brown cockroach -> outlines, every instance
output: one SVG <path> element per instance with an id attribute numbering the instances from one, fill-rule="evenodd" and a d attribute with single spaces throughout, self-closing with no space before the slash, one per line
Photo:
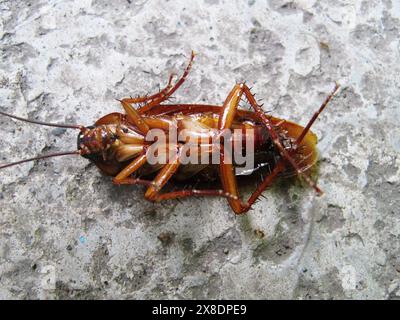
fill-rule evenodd
<path id="1" fill-rule="evenodd" d="M 323 192 L 309 176 L 309 169 L 317 162 L 316 135 L 310 131 L 312 125 L 339 88 L 338 83 L 305 127 L 289 121 L 273 117 L 264 112 L 245 83 L 235 84 L 222 105 L 188 104 L 165 104 L 184 82 L 191 68 L 195 55 L 192 51 L 191 59 L 182 76 L 173 84 L 174 75 L 170 76 L 167 86 L 156 94 L 133 98 L 126 98 L 119 100 L 125 113 L 110 113 L 99 119 L 91 126 L 53 124 L 25 119 L 2 112 L 0 114 L 28 122 L 51 126 L 80 129 L 76 151 L 51 154 L 2 165 L 0 169 L 29 161 L 64 155 L 77 154 L 89 159 L 104 173 L 113 177 L 113 183 L 118 185 L 129 184 L 145 185 L 147 189 L 144 196 L 148 200 L 156 202 L 164 200 L 195 196 L 225 196 L 236 215 L 247 212 L 264 191 L 281 173 L 290 172 L 303 178 L 319 195 Z M 253 138 L 245 142 L 253 147 L 255 166 L 250 174 L 254 173 L 261 167 L 267 165 L 271 169 L 247 200 L 242 202 L 238 189 L 237 179 L 241 176 L 236 173 L 237 163 L 227 158 L 226 153 L 220 150 L 227 145 L 236 146 L 235 141 L 240 139 L 242 143 L 251 131 Z M 220 178 L 221 188 L 207 189 L 184 188 L 180 190 L 161 193 L 162 189 L 171 178 L 182 180 L 200 176 L 210 177 L 210 174 Z M 167 139 L 163 146 L 170 157 L 165 163 L 150 163 L 148 150 L 157 142 L 148 139 L 148 133 L 155 129 L 160 130 L 168 135 L 173 128 L 177 133 L 178 140 Z M 204 150 L 209 158 L 217 153 L 218 163 L 206 164 L 183 163 L 183 157 L 188 155 L 187 148 L 187 136 L 202 137 L 201 142 L 189 151 L 189 155 Z M 239 109 L 239 103 L 244 97 L 253 110 Z M 227 139 L 220 134 L 224 131 L 232 132 L 239 130 L 240 135 L 233 134 Z M 185 129 L 186 139 L 179 138 Z M 159 155 L 163 152 L 161 147 L 155 154 Z M 138 105 L 138 109 L 131 106 Z"/>

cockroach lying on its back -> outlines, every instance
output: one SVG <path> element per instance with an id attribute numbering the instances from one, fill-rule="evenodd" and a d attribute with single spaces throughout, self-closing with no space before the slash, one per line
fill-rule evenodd
<path id="1" fill-rule="evenodd" d="M 322 192 L 308 175 L 308 170 L 317 162 L 316 137 L 309 129 L 338 89 L 337 85 L 305 127 L 286 120 L 275 118 L 264 112 L 245 83 L 236 84 L 228 95 L 223 105 L 181 104 L 164 104 L 184 82 L 191 68 L 194 57 L 193 52 L 190 61 L 182 76 L 176 83 L 172 85 L 173 75 L 169 76 L 169 81 L 166 87 L 156 94 L 134 98 L 127 98 L 120 100 L 125 113 L 111 113 L 97 120 L 93 126 L 87 127 L 76 125 L 62 125 L 39 122 L 21 118 L 1 112 L 0 114 L 20 120 L 44 125 L 79 129 L 77 151 L 46 155 L 0 166 L 4 168 L 29 161 L 69 154 L 78 154 L 93 161 L 104 173 L 113 176 L 113 184 L 140 184 L 146 186 L 145 198 L 151 201 L 159 201 L 194 196 L 218 196 L 225 197 L 236 214 L 246 213 L 266 188 L 283 172 L 291 172 L 303 178 L 318 193 Z M 246 202 L 240 199 L 238 188 L 238 161 L 232 158 L 232 154 L 241 154 L 245 150 L 250 150 L 254 166 L 245 174 L 252 174 L 265 164 L 271 169 Z M 189 188 L 162 193 L 163 186 L 173 178 L 183 180 L 211 173 L 220 179 L 221 187 L 213 189 L 199 189 Z M 252 111 L 238 109 L 240 101 L 245 98 L 252 107 Z M 189 159 L 215 160 L 210 162 L 186 161 Z M 167 138 L 160 141 L 160 134 L 164 133 Z M 176 139 L 170 137 L 173 131 Z M 134 103 L 139 107 L 133 108 Z"/>

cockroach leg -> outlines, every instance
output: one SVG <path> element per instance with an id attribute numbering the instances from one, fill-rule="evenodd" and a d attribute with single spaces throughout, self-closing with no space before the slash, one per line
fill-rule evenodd
<path id="1" fill-rule="evenodd" d="M 293 158 L 285 148 L 282 144 L 277 133 L 276 133 L 271 122 L 263 111 L 260 105 L 256 101 L 253 95 L 249 89 L 246 84 L 242 84 L 243 91 L 248 101 L 261 121 L 265 126 L 268 131 L 271 138 L 274 144 L 277 148 L 282 157 L 293 167 L 298 175 L 304 178 L 305 181 L 312 187 L 313 187 L 318 194 L 322 194 L 322 190 L 316 185 L 316 183 L 309 178 L 308 175 L 301 171 L 299 167 Z"/>
<path id="2" fill-rule="evenodd" d="M 157 98 L 156 98 L 138 109 L 139 114 L 145 114 L 155 106 L 159 105 L 161 103 L 169 98 L 184 82 L 189 73 L 192 66 L 195 55 L 194 51 L 192 51 L 190 60 L 182 76 L 181 77 L 175 84 L 171 89 L 166 92 L 161 96 Z"/>
<path id="3" fill-rule="evenodd" d="M 229 129 L 235 117 L 242 94 L 244 94 L 260 120 L 265 126 L 268 131 L 273 142 L 279 151 L 282 157 L 281 164 L 277 165 L 274 171 L 264 179 L 264 181 L 258 186 L 256 190 L 251 196 L 246 204 L 244 204 L 239 200 L 239 196 L 236 179 L 234 172 L 234 168 L 232 164 L 225 163 L 223 152 L 220 156 L 220 175 L 222 184 L 225 192 L 233 195 L 238 199 L 229 199 L 229 202 L 233 210 L 236 214 L 239 214 L 247 212 L 266 187 L 276 178 L 277 174 L 285 168 L 285 161 L 288 161 L 293 167 L 299 175 L 303 176 L 306 181 L 318 192 L 321 193 L 320 189 L 316 185 L 306 174 L 302 172 L 295 161 L 289 153 L 283 146 L 278 135 L 275 131 L 272 124 L 256 101 L 246 84 L 236 84 L 227 97 L 221 111 L 218 126 L 219 130 Z M 306 131 L 304 135 L 308 132 Z"/>
<path id="4" fill-rule="evenodd" d="M 302 141 L 313 124 L 320 114 L 325 108 L 337 92 L 339 89 L 340 85 L 336 82 L 333 90 L 321 105 L 317 112 L 314 113 L 314 114 L 305 127 L 300 135 L 296 140 L 296 145 L 298 146 Z"/>
<path id="5" fill-rule="evenodd" d="M 221 182 L 225 192 L 234 196 L 233 198 L 229 198 L 228 201 L 231 207 L 236 214 L 241 214 L 244 209 L 248 207 L 247 204 L 244 205 L 239 198 L 239 194 L 233 165 L 230 163 L 226 163 L 223 150 L 220 154 L 220 174 Z M 235 117 L 238 106 L 243 93 L 242 85 L 236 84 L 229 94 L 225 101 L 220 114 L 218 126 L 218 130 L 230 129 L 230 128 Z"/>
<path id="6" fill-rule="evenodd" d="M 158 99 L 159 100 L 163 98 L 170 91 L 172 87 L 172 81 L 175 74 L 171 74 L 169 77 L 168 83 L 166 87 L 159 91 L 159 92 L 152 95 L 145 96 L 141 97 L 131 98 L 123 98 L 122 101 L 132 104 L 133 104 L 141 103 L 151 101 Z"/>
<path id="7" fill-rule="evenodd" d="M 158 195 L 159 197 L 159 192 L 163 186 L 167 183 L 177 170 L 180 164 L 180 159 L 182 148 L 178 148 L 178 151 L 174 158 L 168 163 L 164 165 L 153 181 L 155 183 L 147 189 L 145 193 L 145 198 L 151 201 L 157 201 Z"/>
<path id="8" fill-rule="evenodd" d="M 137 109 L 138 114 L 144 114 L 148 111 L 153 107 L 161 103 L 171 97 L 172 94 L 182 85 L 186 78 L 189 73 L 192 66 L 195 54 L 192 50 L 191 57 L 189 63 L 180 79 L 172 86 L 172 81 L 175 74 L 170 74 L 167 86 L 159 92 L 152 95 L 145 96 L 141 97 L 131 98 L 125 98 L 120 101 L 128 104 L 135 104 L 140 103 L 147 102 L 145 105 Z"/>
<path id="9" fill-rule="evenodd" d="M 195 55 L 196 55 L 194 51 L 192 51 L 191 54 L 190 60 L 184 72 L 181 77 L 175 84 L 170 91 L 167 92 L 166 98 L 170 97 L 184 82 L 186 79 L 192 67 Z"/>
<path id="10" fill-rule="evenodd" d="M 231 207 L 236 214 L 240 214 L 244 212 L 243 210 L 248 207 L 247 202 L 245 205 L 240 199 L 237 184 L 236 178 L 234 172 L 234 168 L 232 164 L 224 162 L 224 157 L 223 152 L 221 152 L 220 165 L 220 172 L 221 182 L 225 193 L 232 195 L 228 200 Z"/>
<path id="11" fill-rule="evenodd" d="M 218 125 L 219 130 L 230 129 L 231 126 L 236 115 L 236 111 L 237 109 L 243 93 L 243 91 L 240 84 L 236 84 L 229 94 L 225 101 L 220 114 Z"/>
<path id="12" fill-rule="evenodd" d="M 138 170 L 141 167 L 147 162 L 147 158 L 145 154 L 142 155 L 136 158 L 128 165 L 113 179 L 113 183 L 116 184 L 125 184 L 121 182 L 128 178 L 131 174 Z"/>
<path id="13" fill-rule="evenodd" d="M 146 180 L 138 178 L 129 177 L 118 181 L 113 180 L 113 183 L 116 185 L 143 185 L 148 187 L 153 185 L 153 181 L 149 180 Z"/>
<path id="14" fill-rule="evenodd" d="M 217 196 L 224 197 L 229 199 L 231 198 L 235 198 L 234 196 L 228 193 L 224 192 L 224 190 L 218 189 L 201 189 L 203 190 L 195 189 L 186 189 L 182 190 L 161 194 L 158 194 L 156 200 L 153 201 L 160 201 L 187 197 L 194 196 Z"/>
<path id="15" fill-rule="evenodd" d="M 122 100 L 120 100 L 121 103 L 126 113 L 129 120 L 145 135 L 149 132 L 149 127 L 145 121 L 145 120 L 138 112 L 135 108 L 134 108 L 128 103 Z"/>
<path id="16" fill-rule="evenodd" d="M 248 201 L 249 208 L 265 190 L 269 186 L 271 185 L 274 180 L 278 175 L 280 173 L 285 169 L 285 159 L 281 158 L 273 170 L 264 180 L 257 188 L 250 197 Z M 293 149 L 288 153 L 291 155 L 295 153 L 297 148 L 301 143 L 314 122 L 318 118 L 319 114 L 323 111 L 329 102 L 333 97 L 338 90 L 339 86 L 337 82 L 334 89 L 331 93 L 325 100 L 320 107 L 318 111 L 314 113 L 313 117 L 312 117 L 304 128 L 302 132 L 297 139 Z"/>
<path id="17" fill-rule="evenodd" d="M 274 180 L 278 175 L 278 174 L 286 168 L 285 164 L 285 160 L 282 158 L 277 164 L 269 175 L 265 177 L 261 184 L 257 186 L 257 188 L 252 194 L 247 202 L 247 207 L 243 207 L 243 209 L 241 213 L 246 213 L 255 202 L 262 194 L 268 186 L 270 186 Z"/>
<path id="18" fill-rule="evenodd" d="M 194 196 L 218 196 L 228 198 L 228 199 L 234 197 L 220 189 L 214 190 L 216 189 L 201 189 L 203 190 L 195 189 L 185 189 L 183 190 L 175 191 L 161 194 L 157 192 L 155 197 L 147 200 L 155 202 L 160 202 L 160 201 L 177 199 L 187 197 Z M 119 185 L 144 185 L 148 187 L 155 186 L 154 181 L 128 177 L 120 181 L 113 183 Z"/>

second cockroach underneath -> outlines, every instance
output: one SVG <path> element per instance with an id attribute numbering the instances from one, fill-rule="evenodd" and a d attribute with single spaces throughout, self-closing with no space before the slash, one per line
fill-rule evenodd
<path id="1" fill-rule="evenodd" d="M 77 154 L 89 159 L 105 174 L 113 176 L 113 183 L 118 185 L 131 184 L 145 185 L 147 189 L 144 196 L 148 200 L 155 202 L 192 196 L 216 196 L 225 197 L 235 214 L 241 214 L 247 212 L 268 186 L 272 184 L 278 176 L 284 173 L 296 174 L 308 183 L 318 193 L 322 192 L 309 176 L 309 169 L 318 161 L 316 148 L 317 138 L 310 130 L 312 125 L 338 89 L 338 84 L 304 127 L 292 122 L 271 116 L 264 112 L 245 83 L 235 84 L 222 105 L 186 104 L 165 104 L 185 80 L 191 68 L 194 57 L 193 52 L 190 61 L 182 76 L 173 84 L 174 75 L 170 76 L 167 86 L 158 93 L 141 97 L 119 99 L 125 113 L 111 113 L 97 120 L 93 126 L 66 125 L 52 124 L 25 119 L 0 112 L 0 114 L 21 120 L 46 125 L 79 129 L 76 151 L 46 155 L 1 166 L 3 168 L 29 161 L 60 155 Z M 268 172 L 247 200 L 242 200 L 238 190 L 237 162 L 227 160 L 226 153 L 221 151 L 230 143 L 232 154 L 239 138 L 242 146 L 251 142 L 253 152 L 250 156 L 254 157 L 254 168 L 245 174 L 253 174 L 263 167 L 268 166 Z M 172 129 L 176 131 L 178 139 L 172 141 L 167 139 L 164 146 L 156 153 L 165 152 L 170 156 L 165 163 L 150 162 L 148 150 L 156 143 L 147 139 L 153 129 L 166 133 L 167 138 Z M 205 164 L 182 163 L 183 157 L 187 155 L 188 141 L 179 138 L 184 130 L 186 137 L 200 137 L 199 143 L 189 150 L 193 153 L 205 151 L 210 159 L 213 153 L 217 152 L 218 163 Z M 204 189 L 191 187 L 166 192 L 162 192 L 165 185 L 172 180 L 182 181 L 193 178 L 219 179 L 221 187 Z M 239 109 L 239 105 L 242 100 L 246 100 L 252 109 L 248 110 Z M 223 139 L 219 135 L 227 131 L 232 133 L 229 139 Z"/>

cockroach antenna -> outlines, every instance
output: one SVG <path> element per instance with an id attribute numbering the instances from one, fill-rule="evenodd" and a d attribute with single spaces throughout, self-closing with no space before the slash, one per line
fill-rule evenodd
<path id="1" fill-rule="evenodd" d="M 36 121 L 16 116 L 0 111 L 0 115 L 6 116 L 14 119 L 30 123 L 46 126 L 56 127 L 63 128 L 67 128 L 83 130 L 85 127 L 80 125 L 66 124 L 59 124 Z M 44 155 L 39 156 L 10 163 L 6 164 L 0 165 L 0 169 L 3 169 L 9 167 L 27 162 L 43 159 L 47 158 L 67 155 L 80 154 L 80 150 L 73 150 L 75 151 L 71 151 L 55 153 Z"/>
<path id="2" fill-rule="evenodd" d="M 0 169 L 2 169 L 27 162 L 44 159 L 47 158 L 61 156 L 68 155 L 72 155 L 77 154 L 75 155 L 80 155 L 80 151 L 78 150 L 73 150 L 75 151 L 71 151 L 65 152 L 55 153 L 44 155 L 39 156 L 31 158 L 18 161 L 2 165 L 0 165 Z"/>
<path id="3" fill-rule="evenodd" d="M 36 121 L 20 117 L 13 115 L 0 111 L 0 114 L 4 116 L 5 116 L 18 120 L 30 123 L 41 125 L 55 127 L 65 128 L 80 129 L 80 130 L 84 127 L 80 125 L 66 124 L 59 124 Z"/>

